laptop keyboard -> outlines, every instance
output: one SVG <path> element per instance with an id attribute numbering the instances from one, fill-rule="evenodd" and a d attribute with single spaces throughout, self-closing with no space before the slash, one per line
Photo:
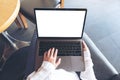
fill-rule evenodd
<path id="1" fill-rule="evenodd" d="M 81 56 L 81 48 L 80 41 L 47 41 L 49 42 L 45 41 L 40 41 L 39 47 L 40 45 L 39 52 L 39 56 L 43 56 L 44 52 L 49 50 L 49 49 L 54 47 L 54 48 L 58 49 L 58 56 Z"/>

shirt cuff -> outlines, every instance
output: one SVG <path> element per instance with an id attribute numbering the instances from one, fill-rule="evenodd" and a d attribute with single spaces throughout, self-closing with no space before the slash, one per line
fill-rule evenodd
<path id="1" fill-rule="evenodd" d="M 84 51 L 84 57 L 85 65 L 85 69 L 93 67 L 93 63 L 91 57 L 90 51 Z"/>
<path id="2" fill-rule="evenodd" d="M 84 57 L 91 58 L 91 56 L 90 51 L 84 51 Z"/>

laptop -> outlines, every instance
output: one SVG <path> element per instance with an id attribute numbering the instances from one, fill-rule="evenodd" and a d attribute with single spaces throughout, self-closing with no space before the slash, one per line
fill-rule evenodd
<path id="1" fill-rule="evenodd" d="M 42 63 L 44 52 L 54 47 L 54 48 L 58 49 L 58 57 L 62 58 L 61 63 L 58 67 L 58 69 L 62 68 L 68 71 L 84 71 L 85 69 L 84 58 L 84 54 L 82 52 L 82 39 L 84 28 L 86 15 L 87 13 L 87 9 L 73 8 L 40 8 L 36 8 L 34 9 L 36 21 L 37 33 L 37 42 L 36 47 L 37 45 L 36 52 L 35 68 L 38 69 Z"/>

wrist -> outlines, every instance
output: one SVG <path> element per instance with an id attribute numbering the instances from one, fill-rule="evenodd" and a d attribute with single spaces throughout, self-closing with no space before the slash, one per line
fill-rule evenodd
<path id="1" fill-rule="evenodd" d="M 90 51 L 84 51 L 84 57 L 87 58 L 91 58 L 91 56 Z"/>

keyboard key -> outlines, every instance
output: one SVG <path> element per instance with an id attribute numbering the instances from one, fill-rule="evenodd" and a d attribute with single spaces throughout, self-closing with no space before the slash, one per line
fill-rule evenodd
<path id="1" fill-rule="evenodd" d="M 50 42 L 45 41 L 41 41 L 39 45 L 40 46 L 39 53 L 40 56 L 43 56 L 44 52 L 49 50 L 49 49 L 54 47 L 54 48 L 58 49 L 58 56 L 81 56 L 81 46 L 79 41 L 54 41 L 56 42 L 52 41 L 48 41 Z"/>

